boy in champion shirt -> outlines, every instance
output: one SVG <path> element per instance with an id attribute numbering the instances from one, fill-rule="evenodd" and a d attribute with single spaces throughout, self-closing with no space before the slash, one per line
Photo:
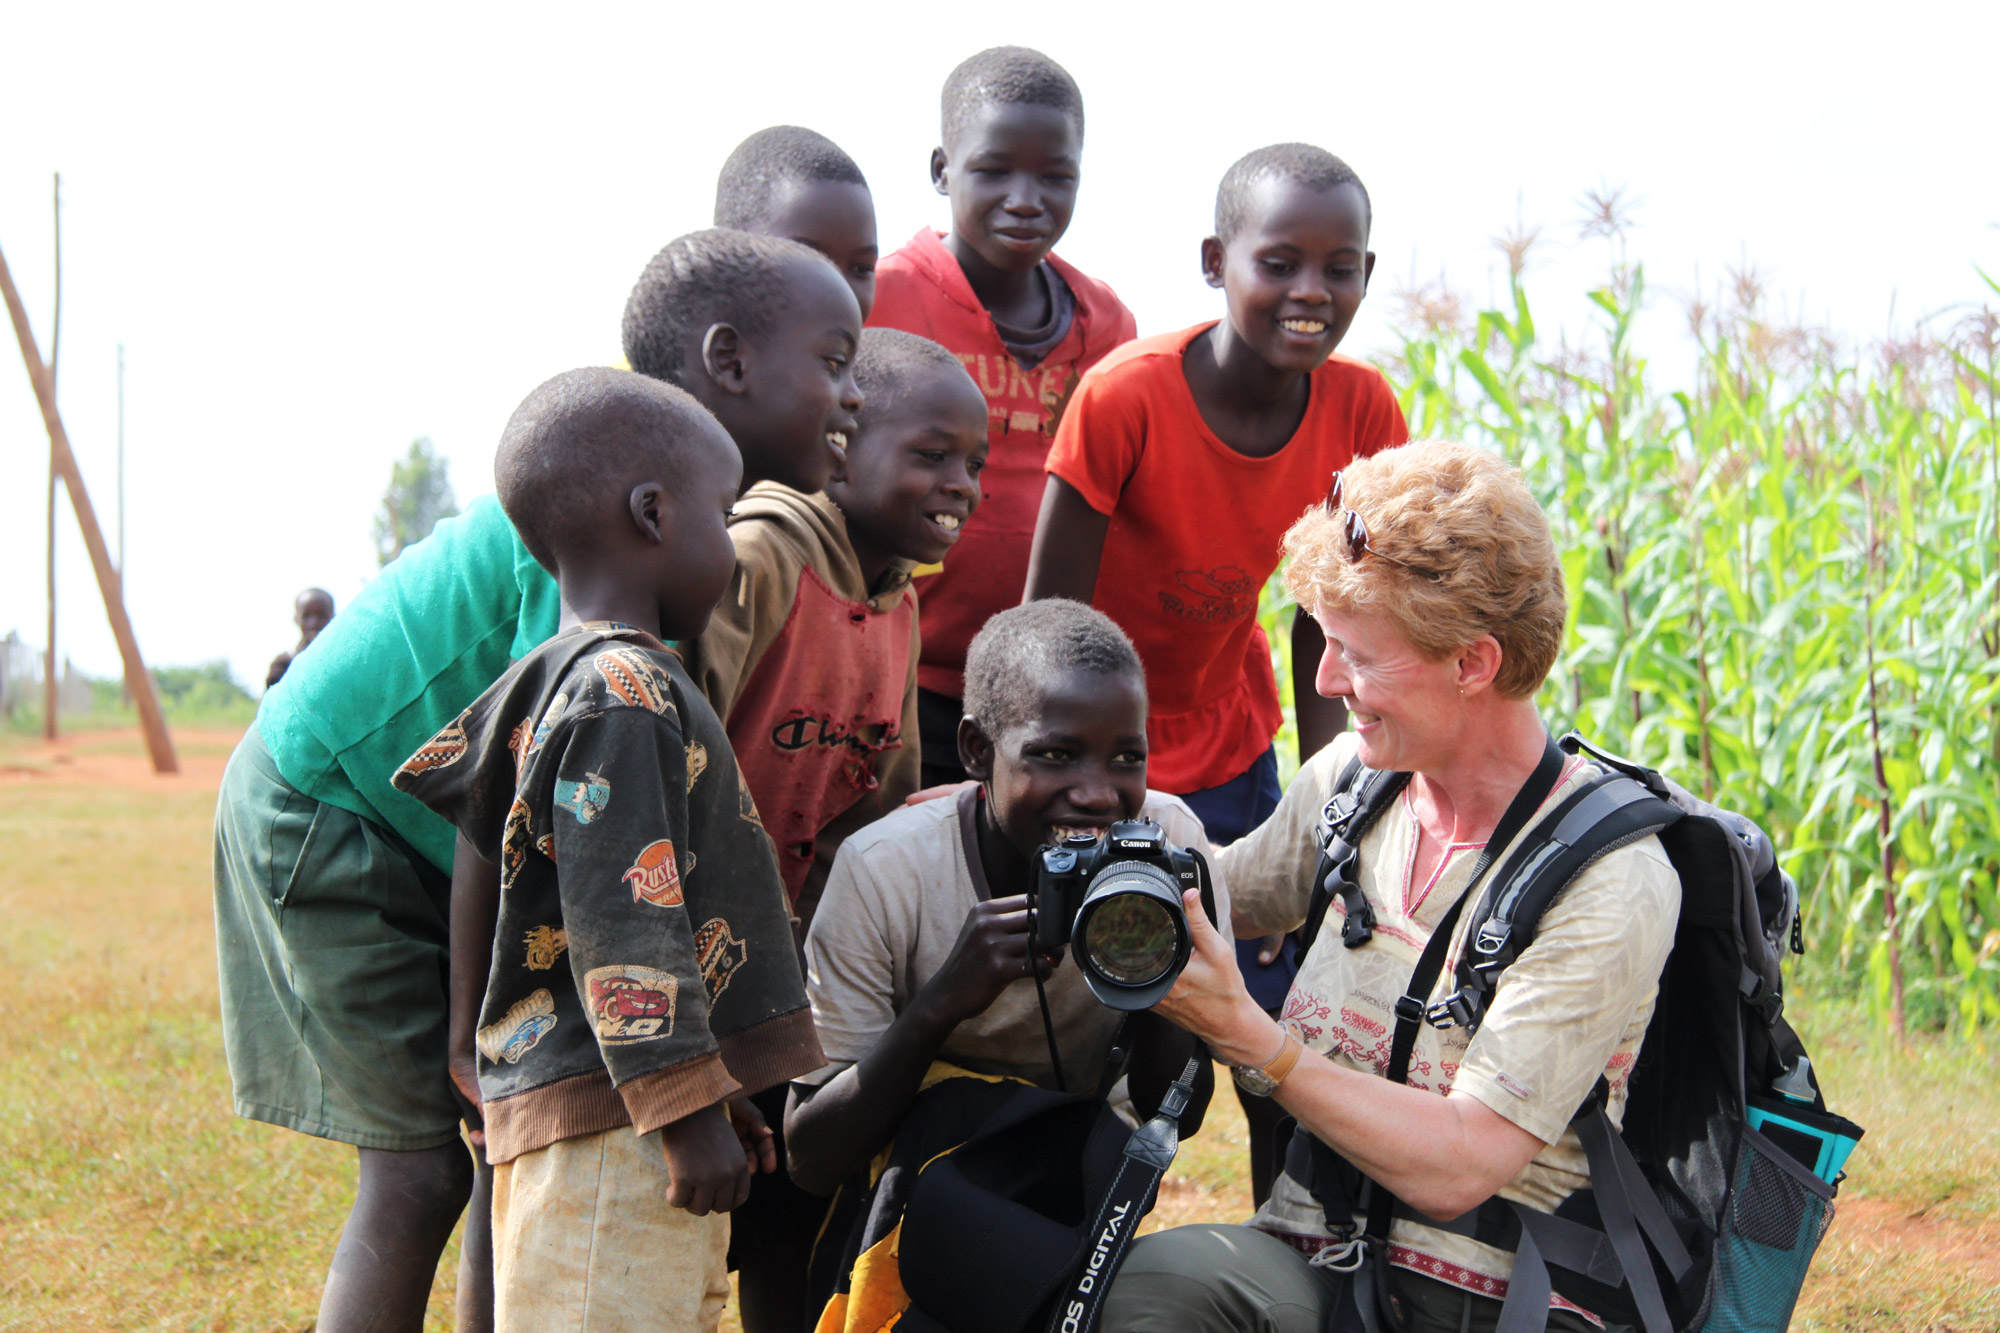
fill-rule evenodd
<path id="1" fill-rule="evenodd" d="M 724 1104 L 815 1070 L 823 1061 L 810 1018 L 775 863 L 722 727 L 664 641 L 700 633 L 735 566 L 725 522 L 741 481 L 742 461 L 720 424 L 689 395 L 639 374 L 584 369 L 549 380 L 516 409 L 495 462 L 499 498 L 522 540 L 561 585 L 564 624 L 399 768 L 394 784 L 452 822 L 476 850 L 503 868 L 499 920 L 478 1032 L 478 1074 L 493 1187 L 496 1326 L 505 1332 L 558 1326 L 718 1328 L 727 1293 L 728 1212 L 746 1199 L 753 1171 L 776 1166 L 769 1135 L 733 1122 Z"/>
<path id="2" fill-rule="evenodd" d="M 1063 409 L 1083 372 L 1137 333 L 1133 317 L 1109 286 L 1084 274 L 1051 253 L 1072 219 L 1080 175 L 1084 125 L 1082 97 L 1073 79 L 1056 61 L 1025 47 L 998 47 L 973 55 L 950 73 L 942 95 L 942 139 L 931 160 L 932 186 L 951 200 L 952 230 L 944 236 L 926 228 L 879 264 L 872 325 L 901 329 L 938 341 L 960 358 L 986 397 L 991 448 L 983 484 L 984 500 L 943 567 L 918 579 L 923 645 L 919 681 L 926 786 L 965 778 L 956 750 L 966 647 L 992 614 L 1019 603 L 1043 485 L 1043 465 Z"/>
<path id="3" fill-rule="evenodd" d="M 730 523 L 737 569 L 706 632 L 685 647 L 690 674 L 725 721 L 746 781 L 764 817 L 801 936 L 810 924 L 836 854 L 847 837 L 895 810 L 917 789 L 917 602 L 909 587 L 912 566 L 940 560 L 980 501 L 979 477 L 988 449 L 984 400 L 956 357 L 935 343 L 897 329 L 864 329 L 853 370 L 864 400 L 842 464 L 823 495 L 807 495 L 775 483 L 755 486 L 739 501 Z M 808 1324 L 807 1263 L 827 1212 L 826 1201 L 803 1192 L 781 1171 L 759 1176 L 736 1219 L 731 1252 L 745 1333 L 796 1333 Z M 786 1090 L 774 1086 L 755 1100 L 773 1130 L 781 1126 Z"/>

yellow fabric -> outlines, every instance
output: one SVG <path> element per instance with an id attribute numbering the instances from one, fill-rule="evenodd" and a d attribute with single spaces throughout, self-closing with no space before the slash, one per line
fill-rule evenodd
<path id="1" fill-rule="evenodd" d="M 850 1273 L 846 1292 L 836 1292 L 823 1311 L 814 1333 L 874 1333 L 894 1327 L 911 1302 L 900 1281 L 899 1258 L 900 1220 L 896 1227 L 858 1256 Z M 1032 1087 L 1023 1079 L 972 1072 L 945 1061 L 933 1061 L 920 1083 L 919 1094 L 953 1078 L 969 1078 L 994 1084 L 1017 1083 Z M 876 1156 L 870 1167 L 870 1188 L 878 1184 L 896 1146 L 893 1141 Z M 923 1167 L 954 1150 L 948 1148 L 924 1162 Z"/>
<path id="2" fill-rule="evenodd" d="M 849 1292 L 836 1294 L 827 1305 L 816 1328 L 816 1333 L 874 1333 L 894 1327 L 910 1303 L 901 1283 L 898 1262 L 900 1225 L 858 1257 L 851 1274 Z"/>

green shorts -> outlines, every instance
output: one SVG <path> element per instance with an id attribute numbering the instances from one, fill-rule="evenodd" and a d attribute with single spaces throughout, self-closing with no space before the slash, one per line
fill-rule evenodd
<path id="1" fill-rule="evenodd" d="M 448 878 L 381 825 L 302 794 L 281 776 L 254 725 L 228 762 L 218 799 L 215 854 L 216 926 L 224 1039 L 238 1115 L 367 1148 L 416 1151 L 456 1140 L 460 1115 L 446 1069 Z"/>

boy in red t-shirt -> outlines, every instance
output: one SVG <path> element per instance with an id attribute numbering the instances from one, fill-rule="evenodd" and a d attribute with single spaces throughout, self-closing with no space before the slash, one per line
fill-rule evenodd
<path id="1" fill-rule="evenodd" d="M 942 144 L 931 156 L 932 183 L 951 200 L 952 232 L 943 236 L 927 228 L 880 263 L 871 325 L 900 329 L 936 340 L 959 357 L 986 396 L 990 449 L 981 505 L 944 567 L 919 579 L 922 645 L 918 679 L 925 784 L 961 780 L 956 742 L 966 648 L 991 614 L 1019 603 L 1044 484 L 1044 463 L 1062 411 L 1083 372 L 1137 332 L 1133 317 L 1109 286 L 1086 276 L 1050 253 L 1069 225 L 1077 191 L 1084 126 L 1081 92 L 1062 66 L 1029 48 L 1001 47 L 979 53 L 952 70 L 942 93 Z"/>
<path id="2" fill-rule="evenodd" d="M 1379 371 L 1333 354 L 1363 300 L 1375 258 L 1368 249 L 1370 206 L 1365 187 L 1341 159 L 1307 144 L 1284 144 L 1255 151 L 1231 166 L 1217 194 L 1216 234 L 1201 243 L 1204 276 L 1227 295 L 1227 319 L 1120 347 L 1085 377 L 1072 399 L 1047 461 L 1048 476 L 1025 596 L 1089 600 L 1127 630 L 1145 665 L 1151 696 L 1148 766 L 1154 786 L 1185 799 L 1219 845 L 1243 836 L 1272 812 L 1280 794 L 1272 739 L 1283 721 L 1269 649 L 1256 617 L 1259 593 L 1279 562 L 1281 536 L 1352 459 L 1408 439 L 1402 411 Z M 1311 688 L 1323 643 L 1309 617 L 1299 616 L 1293 627 L 1295 693 L 1302 755 L 1314 753 L 1344 726 L 1344 713 Z M 1294 972 L 1293 947 L 1242 941 L 1238 957 L 1253 993 L 1268 1009 L 1281 1004 Z M 1270 1126 L 1253 1135 L 1253 1180 L 1261 1199 L 1272 1173 Z"/>

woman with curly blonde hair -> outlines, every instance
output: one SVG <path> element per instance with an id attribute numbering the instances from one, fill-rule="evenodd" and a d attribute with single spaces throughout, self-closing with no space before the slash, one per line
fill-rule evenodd
<path id="1" fill-rule="evenodd" d="M 1106 1302 L 1104 1327 L 1125 1330 L 1319 1329 L 1340 1302 L 1367 1302 L 1409 1331 L 1494 1329 L 1515 1255 L 1446 1226 L 1496 1196 L 1550 1213 L 1590 1177 L 1571 1119 L 1602 1076 L 1617 1121 L 1678 917 L 1680 883 L 1656 838 L 1648 836 L 1595 861 L 1549 909 L 1533 942 L 1503 974 L 1476 1035 L 1419 1023 L 1402 1084 L 1387 1080 L 1398 1003 L 1432 934 L 1449 930 L 1449 961 L 1461 954 L 1477 882 L 1597 768 L 1554 747 L 1533 699 L 1558 656 L 1566 618 L 1565 582 L 1545 517 L 1516 470 L 1490 452 L 1426 441 L 1357 462 L 1286 536 L 1290 586 L 1327 638 L 1316 689 L 1347 704 L 1352 728 L 1306 764 L 1269 822 L 1217 856 L 1230 882 L 1238 936 L 1297 928 L 1307 918 L 1317 861 L 1316 818 L 1352 761 L 1409 779 L 1358 843 L 1357 881 L 1373 923 L 1344 933 L 1345 903 L 1333 901 L 1277 1021 L 1246 995 L 1231 952 L 1192 910 L 1196 955 L 1159 1011 L 1205 1040 L 1249 1090 L 1274 1097 L 1316 1141 L 1402 1202 L 1385 1236 L 1368 1237 L 1363 1213 L 1330 1217 L 1301 1178 L 1312 1155 L 1298 1151 L 1249 1225 L 1179 1227 L 1136 1242 Z M 1546 1326 L 1579 1331 L 1599 1326 L 1556 1296 Z"/>

